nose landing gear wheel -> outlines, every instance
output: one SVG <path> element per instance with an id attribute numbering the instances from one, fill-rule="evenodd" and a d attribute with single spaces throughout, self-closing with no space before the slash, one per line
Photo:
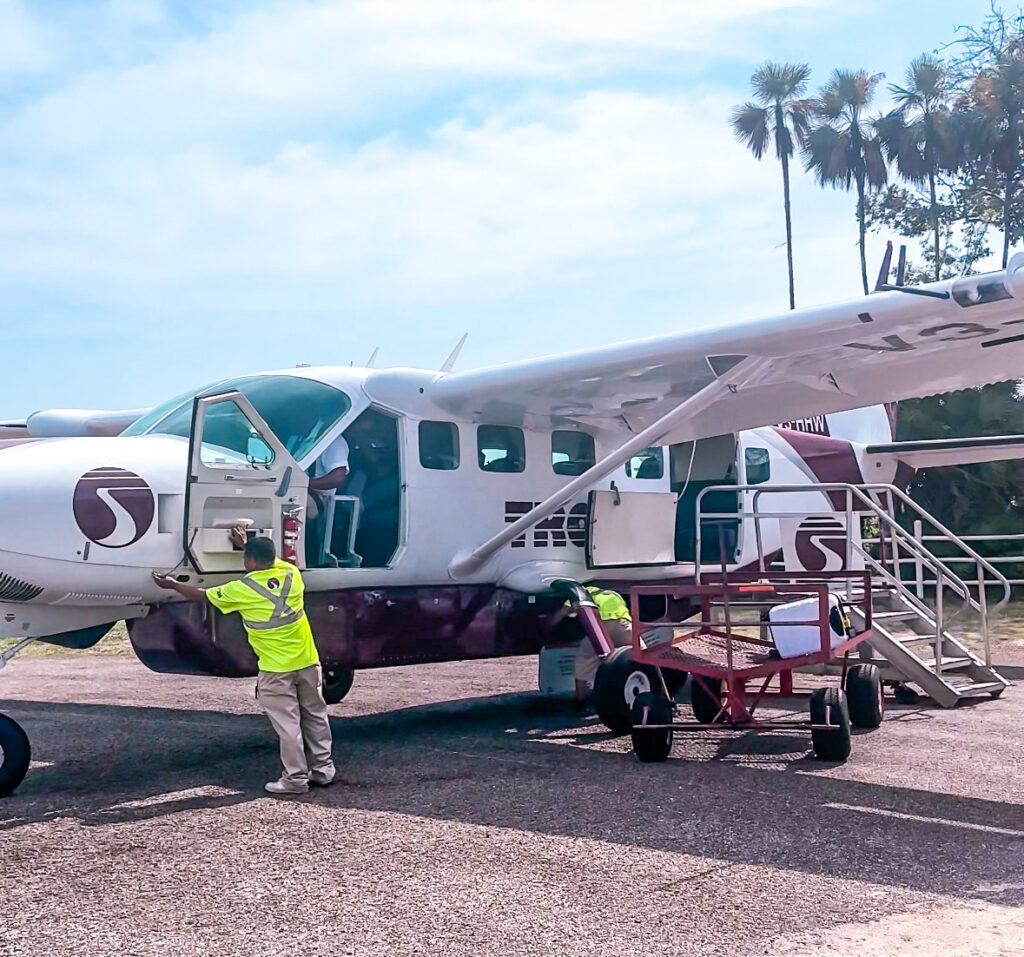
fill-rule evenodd
<path id="1" fill-rule="evenodd" d="M 28 738 L 21 726 L 10 717 L 0 713 L 0 798 L 8 796 L 20 785 L 28 770 L 31 758 L 31 750 Z"/>
<path id="2" fill-rule="evenodd" d="M 648 665 L 638 665 L 633 663 L 630 647 L 618 647 L 601 662 L 596 673 L 592 695 L 593 704 L 599 718 L 615 734 L 628 734 L 632 728 L 631 710 L 638 695 L 662 688 L 658 669 Z"/>

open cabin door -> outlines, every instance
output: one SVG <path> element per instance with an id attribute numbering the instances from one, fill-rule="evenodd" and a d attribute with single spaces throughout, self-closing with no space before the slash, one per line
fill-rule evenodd
<path id="1" fill-rule="evenodd" d="M 676 493 L 622 492 L 614 489 L 590 491 L 586 535 L 586 554 L 588 568 L 672 564 L 675 559 L 674 539 L 675 535 Z"/>
<path id="2" fill-rule="evenodd" d="M 273 539 L 281 557 L 301 565 L 304 560 L 303 512 L 306 502 L 308 480 L 303 470 L 244 395 L 235 391 L 195 399 L 190 443 L 184 544 L 186 553 L 200 573 L 243 571 L 242 552 L 233 547 L 228 534 L 237 524 Z M 298 518 L 297 531 L 291 521 L 287 542 L 284 535 L 286 519 Z"/>

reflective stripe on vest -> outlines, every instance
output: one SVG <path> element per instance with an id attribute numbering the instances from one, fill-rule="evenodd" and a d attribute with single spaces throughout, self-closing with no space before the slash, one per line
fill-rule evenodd
<path id="1" fill-rule="evenodd" d="M 293 576 L 290 571 L 285 577 L 279 596 L 258 583 L 247 578 L 241 578 L 241 582 L 259 595 L 272 603 L 272 613 L 270 619 L 265 622 L 255 622 L 243 619 L 245 627 L 252 630 L 269 630 L 297 622 L 305 613 L 300 610 L 296 611 L 289 608 L 286 601 L 290 593 Z"/>

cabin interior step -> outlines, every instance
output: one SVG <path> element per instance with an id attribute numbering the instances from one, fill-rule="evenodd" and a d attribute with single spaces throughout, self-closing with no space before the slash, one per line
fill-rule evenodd
<path id="1" fill-rule="evenodd" d="M 903 491 L 891 485 L 849 485 L 837 483 L 814 486 L 823 505 L 817 513 L 808 509 L 806 494 L 786 510 L 794 492 L 807 492 L 807 487 L 733 488 L 742 504 L 736 518 L 751 528 L 758 545 L 758 567 L 765 571 L 774 567 L 775 556 L 762 542 L 770 541 L 763 528 L 772 521 L 776 528 L 802 526 L 809 518 L 841 523 L 837 551 L 845 551 L 841 567 L 869 573 L 859 587 L 833 578 L 835 593 L 852 600 L 849 608 L 858 631 L 866 626 L 863 598 L 869 591 L 872 637 L 857 648 L 860 659 L 878 664 L 884 680 L 918 689 L 943 707 L 953 707 L 965 698 L 989 695 L 996 697 L 1010 684 L 992 665 L 989 636 L 990 618 L 1010 599 L 1010 585 L 1004 576 L 968 544 L 910 499 Z M 934 530 L 927 544 L 904 526 L 915 522 Z M 702 530 L 702 499 L 697 499 L 697 528 Z M 980 636 L 981 650 L 969 643 L 968 631 Z M 708 563 L 697 575 L 725 571 Z M 802 571 L 804 582 L 816 572 Z M 840 662 L 827 668 L 838 671 Z"/>

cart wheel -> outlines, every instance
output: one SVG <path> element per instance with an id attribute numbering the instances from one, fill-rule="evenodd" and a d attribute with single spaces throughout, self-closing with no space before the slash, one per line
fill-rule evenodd
<path id="1" fill-rule="evenodd" d="M 691 706 L 697 721 L 703 724 L 717 723 L 723 723 L 726 719 L 725 713 L 719 714 L 722 710 L 722 695 L 723 683 L 722 679 L 702 676 L 695 676 L 690 685 Z M 701 682 L 707 685 L 707 690 L 702 686 Z"/>
<path id="2" fill-rule="evenodd" d="M 354 670 L 338 667 L 332 667 L 323 669 L 322 684 L 322 690 L 324 699 L 327 704 L 336 704 L 342 701 L 352 687 L 354 676 Z"/>
<path id="3" fill-rule="evenodd" d="M 0 713 L 0 798 L 7 796 L 17 788 L 24 778 L 29 768 L 31 757 L 31 750 L 29 740 L 21 726 L 10 717 Z"/>
<path id="4" fill-rule="evenodd" d="M 817 758 L 827 761 L 845 761 L 849 756 L 851 748 L 851 730 L 849 710 L 846 694 L 840 688 L 828 687 L 815 690 L 810 697 L 810 719 L 813 724 L 830 726 L 829 730 L 821 729 L 812 729 L 812 747 Z"/>
<path id="5" fill-rule="evenodd" d="M 673 728 L 662 728 L 647 730 L 643 726 L 651 724 L 669 724 L 672 719 L 672 710 L 670 702 L 659 692 L 647 692 L 637 695 L 632 707 L 632 736 L 633 750 L 641 762 L 661 762 L 666 760 L 671 750 L 673 739 Z"/>
<path id="6" fill-rule="evenodd" d="M 884 703 L 880 673 L 878 667 L 869 663 L 861 663 L 851 666 L 847 674 L 845 686 L 851 724 L 856 728 L 875 729 L 881 725 L 884 714 Z"/>
<path id="7" fill-rule="evenodd" d="M 918 702 L 920 695 L 906 684 L 902 683 L 896 683 L 893 688 L 893 695 L 897 702 L 908 705 Z"/>
<path id="8" fill-rule="evenodd" d="M 592 702 L 599 719 L 615 734 L 627 734 L 632 728 L 631 708 L 638 695 L 660 687 L 658 671 L 654 666 L 633 664 L 631 647 L 617 647 L 598 666 L 592 693 Z"/>

